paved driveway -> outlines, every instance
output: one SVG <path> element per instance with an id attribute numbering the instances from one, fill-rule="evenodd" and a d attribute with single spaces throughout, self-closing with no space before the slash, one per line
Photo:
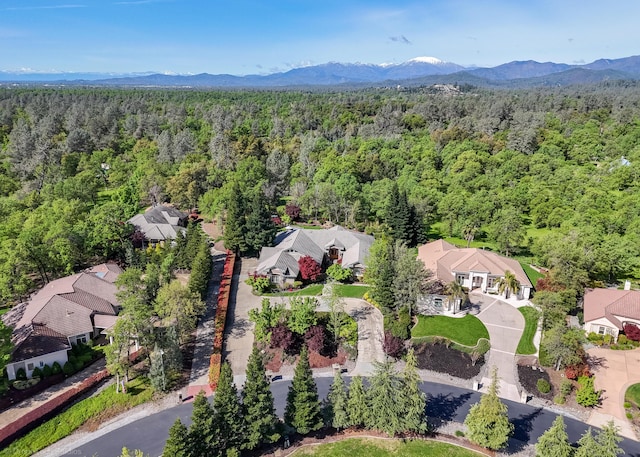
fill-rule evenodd
<path id="1" fill-rule="evenodd" d="M 496 366 L 500 380 L 500 397 L 515 401 L 520 401 L 515 360 L 516 350 L 525 325 L 524 317 L 515 307 L 490 296 L 478 294 L 470 294 L 470 301 L 480 312 L 476 315 L 486 326 L 490 336 L 491 347 L 486 365 L 490 369 Z M 482 378 L 483 387 L 487 387 L 490 382 L 489 378 Z"/>
<path id="2" fill-rule="evenodd" d="M 593 411 L 587 423 L 596 426 L 601 426 L 610 420 L 614 420 L 615 424 L 621 427 L 621 434 L 630 438 L 637 439 L 629 422 L 626 418 L 623 404 L 625 392 L 630 385 L 640 382 L 640 349 L 625 351 L 618 351 L 598 347 L 587 350 L 592 363 L 592 370 L 595 375 L 595 389 L 603 391 L 601 405 Z"/>

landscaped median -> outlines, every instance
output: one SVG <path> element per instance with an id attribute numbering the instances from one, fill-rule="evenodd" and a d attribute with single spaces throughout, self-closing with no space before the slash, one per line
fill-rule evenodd
<path id="1" fill-rule="evenodd" d="M 218 295 L 218 300 L 214 322 L 215 330 L 213 345 L 213 352 L 210 359 L 210 364 L 208 378 L 210 388 L 214 391 L 216 390 L 221 368 L 225 326 L 231 285 L 235 263 L 235 255 L 232 251 L 227 250 L 223 272 L 220 283 Z"/>
<path id="2" fill-rule="evenodd" d="M 414 342 L 427 342 L 439 337 L 447 339 L 461 347 L 460 350 L 466 352 L 470 352 L 469 348 L 473 348 L 478 345 L 479 341 L 483 339 L 489 340 L 489 335 L 488 331 L 482 322 L 474 316 L 468 314 L 461 318 L 455 318 L 444 316 L 429 316 L 419 315 L 417 324 L 411 329 L 411 335 Z"/>
<path id="3" fill-rule="evenodd" d="M 525 327 L 517 348 L 516 353 L 520 355 L 529 355 L 537 353 L 537 349 L 533 342 L 538 326 L 540 314 L 534 307 L 528 306 L 518 308 L 518 309 L 525 319 Z"/>

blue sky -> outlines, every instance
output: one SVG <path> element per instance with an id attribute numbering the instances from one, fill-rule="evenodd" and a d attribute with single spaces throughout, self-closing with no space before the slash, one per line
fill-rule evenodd
<path id="1" fill-rule="evenodd" d="M 418 56 L 432 56 L 463 65 L 493 66 L 514 60 L 532 60 L 571 63 L 587 63 L 599 58 L 617 58 L 640 54 L 640 1 L 624 0 L 608 2 L 587 0 L 425 0 L 421 1 L 343 0 L 298 1 L 292 0 L 120 0 L 0 0 L 0 70 L 34 69 L 39 71 L 118 72 L 226 73 L 238 75 L 271 73 L 305 65 L 330 62 L 399 63 Z"/>

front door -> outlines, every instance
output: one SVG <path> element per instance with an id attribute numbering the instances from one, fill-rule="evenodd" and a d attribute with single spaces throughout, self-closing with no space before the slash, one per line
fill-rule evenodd
<path id="1" fill-rule="evenodd" d="M 472 289 L 481 288 L 482 286 L 483 278 L 481 277 L 476 277 L 478 276 L 474 277 L 473 276 L 472 285 Z"/>

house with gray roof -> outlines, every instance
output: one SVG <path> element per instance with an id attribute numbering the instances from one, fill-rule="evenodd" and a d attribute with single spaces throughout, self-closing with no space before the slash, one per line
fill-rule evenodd
<path id="1" fill-rule="evenodd" d="M 188 215 L 176 209 L 175 207 L 167 205 L 159 205 L 151 208 L 141 214 L 138 214 L 127 221 L 137 228 L 152 245 L 170 240 L 175 240 L 179 233 L 185 231 L 188 219 Z"/>
<path id="2" fill-rule="evenodd" d="M 321 229 L 317 230 L 288 227 L 285 231 L 278 233 L 274 242 L 275 247 L 263 247 L 260 253 L 256 274 L 267 276 L 273 283 L 281 285 L 291 283 L 297 279 L 300 273 L 298 263 L 299 259 L 306 256 L 313 258 L 319 265 L 324 266 L 334 263 L 340 263 L 342 267 L 352 269 L 355 276 L 362 276 L 365 268 L 365 260 L 369 253 L 369 249 L 375 239 L 371 236 L 360 232 L 351 231 L 339 226 L 335 226 L 330 229 Z"/>
<path id="3" fill-rule="evenodd" d="M 114 325 L 120 308 L 116 295 L 118 289 L 114 282 L 117 277 L 122 271 L 116 264 L 102 264 L 82 272 L 52 281 L 36 293 L 30 301 L 16 306 L 3 317 L 6 324 L 13 327 L 12 340 L 14 347 L 11 357 L 11 362 L 6 366 L 9 380 L 15 379 L 19 369 L 23 368 L 30 378 L 34 369 L 58 362 L 61 366 L 68 361 L 67 352 L 73 344 L 86 343 Z"/>

